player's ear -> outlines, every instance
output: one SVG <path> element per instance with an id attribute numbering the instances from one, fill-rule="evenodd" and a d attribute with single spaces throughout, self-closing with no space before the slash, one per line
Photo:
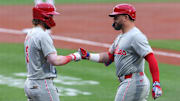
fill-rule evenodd
<path id="1" fill-rule="evenodd" d="M 128 15 L 124 15 L 125 20 L 129 20 L 129 16 Z"/>

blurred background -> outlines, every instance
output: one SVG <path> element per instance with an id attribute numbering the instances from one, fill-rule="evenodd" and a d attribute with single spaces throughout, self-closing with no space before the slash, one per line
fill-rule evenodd
<path id="1" fill-rule="evenodd" d="M 82 47 L 92 52 L 101 52 L 108 51 L 109 46 L 113 43 L 113 41 L 119 33 L 112 28 L 113 19 L 108 16 L 108 15 L 112 10 L 114 6 L 120 3 L 129 3 L 135 6 L 137 13 L 137 20 L 135 21 L 136 25 L 148 38 L 159 64 L 161 85 L 163 89 L 163 96 L 156 100 L 159 101 L 179 101 L 180 99 L 179 95 L 180 89 L 178 85 L 180 85 L 179 70 L 180 72 L 180 12 L 180 0 L 55 0 L 56 10 L 61 14 L 55 17 L 56 26 L 51 30 L 55 46 L 58 50 L 58 54 L 67 55 L 78 50 L 78 48 Z M 0 101 L 26 101 L 26 97 L 23 89 L 26 76 L 26 71 L 23 42 L 27 32 L 32 28 L 32 9 L 34 5 L 34 0 L 0 0 Z M 95 63 L 83 60 L 79 62 L 73 62 L 64 66 L 57 66 L 58 74 L 58 78 L 54 80 L 55 83 L 59 91 L 61 101 L 113 101 L 119 84 L 119 82 L 115 74 L 115 67 L 114 63 L 107 67 L 102 64 Z M 152 78 L 149 72 L 148 64 L 146 62 L 145 71 L 152 84 Z M 150 93 L 148 101 L 153 101 Z"/>

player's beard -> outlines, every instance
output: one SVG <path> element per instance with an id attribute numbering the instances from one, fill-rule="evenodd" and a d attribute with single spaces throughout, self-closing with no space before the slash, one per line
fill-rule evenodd
<path id="1" fill-rule="evenodd" d="M 116 22 L 115 21 L 112 25 L 112 27 L 116 30 L 121 30 L 123 26 L 124 25 Z"/>

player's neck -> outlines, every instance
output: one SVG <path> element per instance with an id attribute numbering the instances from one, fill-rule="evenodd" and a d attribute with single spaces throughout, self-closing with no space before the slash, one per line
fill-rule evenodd
<path id="1" fill-rule="evenodd" d="M 129 23 L 127 24 L 126 24 L 122 30 L 123 34 L 131 30 L 131 29 L 135 27 L 135 24 L 133 23 Z"/>
<path id="2" fill-rule="evenodd" d="M 38 27 L 42 28 L 45 32 L 46 29 L 41 25 L 38 25 Z"/>

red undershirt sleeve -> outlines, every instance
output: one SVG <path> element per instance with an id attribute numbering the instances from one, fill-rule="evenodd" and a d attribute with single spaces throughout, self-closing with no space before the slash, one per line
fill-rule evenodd
<path id="1" fill-rule="evenodd" d="M 160 82 L 159 77 L 159 71 L 158 64 L 153 53 L 149 53 L 149 54 L 145 56 L 146 61 L 149 63 L 149 67 L 153 80 L 153 82 L 157 81 Z"/>
<path id="2" fill-rule="evenodd" d="M 108 62 L 103 63 L 106 65 L 104 66 L 109 66 L 113 61 L 114 63 L 114 54 L 113 54 L 109 52 L 108 51 L 108 55 L 109 59 Z"/>

